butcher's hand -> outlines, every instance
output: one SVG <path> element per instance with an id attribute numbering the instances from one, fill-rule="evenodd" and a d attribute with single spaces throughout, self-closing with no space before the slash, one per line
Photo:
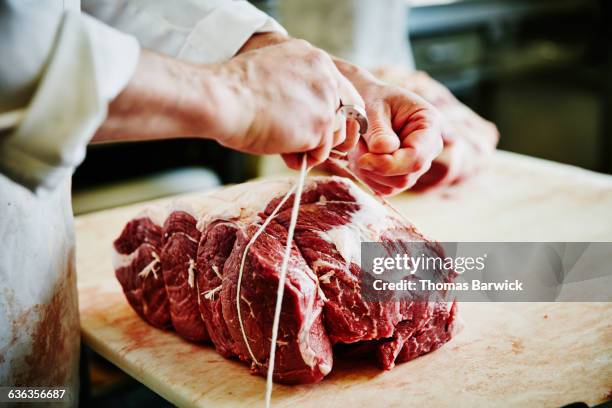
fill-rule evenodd
<path id="1" fill-rule="evenodd" d="M 341 97 L 344 102 L 364 106 L 363 100 L 352 84 L 341 74 L 328 54 L 304 41 L 285 38 L 280 43 L 259 48 L 244 49 L 235 57 L 224 63 L 205 65 L 190 64 L 145 50 L 141 54 L 135 74 L 127 87 L 109 106 L 109 115 L 96 133 L 93 142 L 126 140 L 161 139 L 177 137 L 199 137 L 213 139 L 230 148 L 254 154 L 281 154 L 290 168 L 298 169 L 305 153 L 310 167 L 319 164 L 327 159 L 332 148 L 347 151 L 354 147 L 358 138 L 358 125 L 352 121 L 336 123 L 336 112 Z"/>
<path id="2" fill-rule="evenodd" d="M 499 139 L 499 132 L 495 125 L 480 116 L 458 100 L 453 95 L 447 88 L 424 72 L 416 71 L 410 71 L 403 67 L 395 66 L 387 66 L 374 69 L 374 74 L 380 79 L 387 83 L 398 85 L 417 94 L 435 106 L 443 118 L 443 134 L 444 148 L 442 154 L 434 160 L 434 168 L 427 174 L 413 187 L 416 191 L 451 185 L 468 177 L 480 169 L 486 163 L 486 159 L 494 152 Z"/>
<path id="3" fill-rule="evenodd" d="M 219 76 L 229 83 L 231 91 L 223 103 L 226 107 L 223 112 L 226 129 L 218 135 L 217 139 L 221 144 L 234 149 L 256 154 L 273 154 L 280 153 L 288 166 L 295 169 L 299 169 L 303 153 L 307 154 L 310 167 L 319 164 L 327 159 L 332 149 L 347 151 L 354 147 L 358 139 L 358 125 L 352 121 L 336 124 L 336 113 L 340 99 L 364 107 L 364 101 L 349 80 L 341 74 L 328 54 L 304 41 L 289 39 L 281 43 L 242 52 L 228 62 L 219 66 Z"/>
<path id="4" fill-rule="evenodd" d="M 391 86 L 378 80 L 368 72 L 344 61 L 336 60 L 337 67 L 353 84 L 364 99 L 370 126 L 368 131 L 349 155 L 349 164 L 352 170 L 374 190 L 382 195 L 393 195 L 410 188 L 430 167 L 432 162 L 440 153 L 443 147 L 441 118 L 436 108 L 417 95 L 401 87 Z"/>

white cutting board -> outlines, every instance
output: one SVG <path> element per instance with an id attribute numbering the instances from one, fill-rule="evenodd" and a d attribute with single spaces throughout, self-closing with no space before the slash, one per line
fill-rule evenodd
<path id="1" fill-rule="evenodd" d="M 280 407 L 312 406 L 318 408 L 344 405 L 357 407 L 432 406 L 542 406 L 557 407 L 577 400 L 593 404 L 612 398 L 612 303 L 488 304 L 460 304 L 460 310 L 465 326 L 460 334 L 440 350 L 384 373 L 364 362 L 336 361 L 332 373 L 322 383 L 306 386 L 274 386 L 273 405 Z M 612 241 L 612 178 L 566 166 L 499 151 L 483 174 L 449 191 L 418 196 L 406 195 L 393 199 L 394 204 L 428 236 L 441 241 Z M 264 378 L 250 375 L 247 366 L 220 357 L 210 346 L 191 344 L 170 333 L 157 330 L 142 322 L 129 307 L 114 276 L 110 253 L 111 243 L 126 222 L 142 208 L 143 204 L 95 213 L 77 218 L 77 263 L 82 331 L 86 342 L 93 349 L 173 403 L 182 406 L 223 407 L 250 407 L 263 405 Z"/>

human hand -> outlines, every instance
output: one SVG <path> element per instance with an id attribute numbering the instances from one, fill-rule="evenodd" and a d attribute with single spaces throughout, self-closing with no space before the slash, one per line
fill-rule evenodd
<path id="1" fill-rule="evenodd" d="M 414 185 L 417 181 L 430 167 L 432 161 L 442 150 L 442 126 L 440 116 L 434 107 L 417 95 L 402 88 L 384 84 L 365 71 L 343 61 L 335 61 L 341 72 L 349 78 L 364 99 L 370 126 L 368 131 L 355 149 L 350 152 L 348 156 L 350 169 L 377 192 L 384 195 L 396 194 Z"/>
<path id="2" fill-rule="evenodd" d="M 402 68 L 391 68 L 387 67 L 374 70 L 375 75 L 383 80 L 403 87 L 419 95 L 434 105 L 441 112 L 442 119 L 444 148 L 442 153 L 435 159 L 430 170 L 419 179 L 413 190 L 422 191 L 435 187 L 447 186 L 458 182 L 479 170 L 483 165 L 487 157 L 494 151 L 499 139 L 499 133 L 494 124 L 484 119 L 455 98 L 447 88 L 423 72 L 409 72 Z"/>
<path id="3" fill-rule="evenodd" d="M 226 63 L 218 65 L 217 74 L 226 85 L 225 91 L 218 95 L 218 103 L 225 108 L 219 110 L 226 127 L 216 134 L 216 138 L 222 145 L 238 150 L 255 154 L 273 154 L 280 153 L 288 166 L 295 169 L 299 168 L 303 153 L 307 154 L 309 167 L 316 165 L 327 159 L 332 148 L 343 151 L 351 150 L 358 140 L 359 126 L 353 121 L 336 122 L 336 112 L 340 99 L 346 104 L 364 105 L 362 98 L 354 87 L 338 70 L 329 55 L 301 40 L 285 39 L 258 47 L 246 45 L 239 54 Z"/>

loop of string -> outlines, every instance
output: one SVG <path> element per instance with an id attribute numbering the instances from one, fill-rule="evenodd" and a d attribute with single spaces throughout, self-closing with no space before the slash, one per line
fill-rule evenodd
<path id="1" fill-rule="evenodd" d="M 241 297 L 241 286 L 246 257 L 250 248 L 269 224 L 275 217 L 279 211 L 295 190 L 297 186 L 293 186 L 286 194 L 266 220 L 262 224 L 252 237 L 245 247 L 242 257 L 239 271 L 237 285 L 236 304 L 239 324 L 244 341 L 251 358 L 257 365 L 261 364 L 255 356 L 250 346 L 248 338 L 244 329 L 244 326 L 241 314 L 241 307 L 240 303 Z"/>
<path id="2" fill-rule="evenodd" d="M 276 344 L 278 333 L 278 329 L 282 304 L 285 283 L 292 245 L 294 233 L 297 221 L 302 192 L 308 170 L 307 165 L 307 155 L 304 154 L 297 185 L 291 215 L 289 227 L 287 231 L 287 239 L 281 268 L 277 293 L 276 305 L 273 323 L 271 344 L 266 383 L 266 389 L 265 404 L 266 408 L 270 407 L 273 382 L 273 374 L 275 359 Z"/>
<path id="3" fill-rule="evenodd" d="M 287 231 L 287 239 L 280 272 L 272 330 L 271 346 L 267 374 L 265 403 L 266 407 L 270 407 L 273 382 L 273 375 L 275 360 L 276 345 L 277 341 L 281 310 L 288 265 L 292 246 L 293 238 L 298 216 L 301 197 L 306 176 L 308 172 L 307 163 L 307 156 L 304 154 L 303 158 L 298 181 L 286 194 L 254 234 L 246 245 L 243 253 L 239 270 L 237 284 L 236 303 L 238 318 L 242 336 L 252 361 L 257 365 L 261 365 L 251 348 L 249 340 L 245 330 L 241 312 L 241 287 L 246 259 L 248 252 L 257 239 L 265 230 L 294 192 L 295 194 L 291 215 L 289 227 Z"/>
<path id="4" fill-rule="evenodd" d="M 247 255 L 250 248 L 295 191 L 294 202 L 292 208 L 289 226 L 287 233 L 287 239 L 280 272 L 272 330 L 271 342 L 266 381 L 265 407 L 269 408 L 271 404 L 271 398 L 273 386 L 273 376 L 275 361 L 275 357 L 281 311 L 287 272 L 295 229 L 297 222 L 302 193 L 306 176 L 309 170 L 307 166 L 307 156 L 304 154 L 297 184 L 291 188 L 251 238 L 245 247 L 241 261 L 238 277 L 237 285 L 236 304 L 239 323 L 243 339 L 251 358 L 255 364 L 262 365 L 254 354 L 245 331 L 241 313 L 240 296 L 243 273 Z M 368 192 L 374 196 L 406 222 L 412 222 L 386 199 L 377 193 L 363 180 L 349 168 L 347 161 L 339 159 L 345 157 L 347 153 L 335 150 L 331 152 L 339 157 L 330 156 L 329 160 L 343 169 L 356 181 L 366 188 Z M 309 302 L 308 309 L 311 309 L 313 305 Z"/>

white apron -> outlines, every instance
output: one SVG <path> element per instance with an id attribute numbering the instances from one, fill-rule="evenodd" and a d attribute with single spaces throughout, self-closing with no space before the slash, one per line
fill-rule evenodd
<path id="1" fill-rule="evenodd" d="M 69 388 L 75 398 L 78 384 L 78 368 L 80 333 L 79 329 L 75 265 L 75 241 L 70 200 L 70 179 L 66 178 L 54 191 L 40 198 L 25 188 L 0 175 L 0 273 L 0 386 L 48 386 Z"/>
<path id="2" fill-rule="evenodd" d="M 0 130 L 0 386 L 47 386 L 71 388 L 76 402 L 78 377 L 79 333 L 75 265 L 75 241 L 70 196 L 70 177 L 75 167 L 82 161 L 87 144 L 105 117 L 108 103 L 127 85 L 137 65 L 139 53 L 138 39 L 143 46 L 176 58 L 196 63 L 220 62 L 233 56 L 255 32 L 284 31 L 274 20 L 244 1 L 219 0 L 143 1 L 87 0 L 84 4 L 86 11 L 98 19 L 80 13 L 80 0 L 3 0 L 0 4 L 0 124 L 8 112 L 20 112 L 19 124 L 6 131 Z"/>

